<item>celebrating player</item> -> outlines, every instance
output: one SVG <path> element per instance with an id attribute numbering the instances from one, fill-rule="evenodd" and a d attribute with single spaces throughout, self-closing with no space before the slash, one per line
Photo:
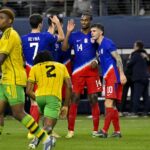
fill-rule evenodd
<path id="1" fill-rule="evenodd" d="M 72 83 L 73 85 L 73 95 L 72 100 L 69 111 L 68 120 L 68 130 L 69 130 L 67 135 L 66 138 L 72 138 L 74 135 L 74 129 L 75 121 L 77 113 L 77 107 L 80 100 L 80 94 L 83 93 L 84 87 L 85 86 L 87 86 L 88 92 L 88 97 L 90 101 L 92 110 L 93 122 L 94 127 L 93 130 L 92 134 L 93 136 L 97 136 L 99 121 L 100 112 L 98 103 L 97 98 L 97 92 L 101 92 L 101 82 L 99 76 L 97 65 L 96 58 L 97 43 L 93 43 L 91 39 L 90 26 L 90 25 L 92 18 L 91 14 L 88 12 L 86 12 L 82 14 L 81 19 L 81 31 L 73 32 L 75 25 L 73 21 L 72 20 L 68 21 L 66 37 L 65 37 L 62 48 L 63 50 L 67 50 L 69 48 L 73 48 L 75 53 L 75 57 L 73 61 Z"/>
<path id="2" fill-rule="evenodd" d="M 41 141 L 41 139 L 44 145 L 44 150 L 48 150 L 52 148 L 52 137 L 50 138 L 44 130 L 39 127 L 39 126 L 31 116 L 25 113 L 24 108 L 24 103 L 25 97 L 24 92 L 24 88 L 26 85 L 26 73 L 23 64 L 22 49 L 21 42 L 20 38 L 18 34 L 12 27 L 13 22 L 15 17 L 14 18 L 14 13 L 9 9 L 1 9 L 0 12 L 0 29 L 3 33 L 1 40 L 0 49 L 0 65 L 2 68 L 2 82 L 0 85 L 0 114 L 1 116 L 4 112 L 6 101 L 10 104 L 12 111 L 14 117 L 19 121 L 33 134 Z"/>
<path id="3" fill-rule="evenodd" d="M 127 81 L 123 71 L 123 67 L 122 62 L 120 55 L 116 52 L 117 49 L 115 45 L 112 40 L 108 39 L 109 38 L 104 37 L 104 27 L 100 24 L 93 24 L 91 27 L 91 29 L 92 39 L 96 41 L 99 45 L 98 51 L 101 65 L 103 78 L 105 79 L 105 98 L 106 96 L 105 105 L 106 110 L 104 126 L 102 130 L 100 132 L 100 137 L 105 138 L 107 137 L 107 133 L 111 122 L 112 121 L 114 128 L 115 131 L 114 132 L 112 135 L 112 137 L 121 137 L 119 121 L 118 111 L 116 107 L 116 103 L 121 101 L 122 93 L 122 84 L 123 86 L 126 82 Z"/>
<path id="4" fill-rule="evenodd" d="M 35 57 L 37 53 L 37 52 L 45 50 L 53 50 L 53 48 L 56 42 L 58 41 L 62 41 L 64 38 L 64 34 L 60 23 L 58 18 L 55 16 L 51 17 L 50 19 L 56 26 L 58 30 L 58 32 L 57 36 L 55 35 L 53 35 L 48 32 L 41 32 L 42 28 L 43 20 L 42 16 L 39 14 L 32 14 L 29 18 L 30 25 L 32 29 L 30 33 L 26 35 L 22 36 L 23 53 L 24 53 L 26 63 L 26 67 L 27 75 L 29 74 L 30 69 L 33 64 L 33 60 Z M 37 104 L 35 103 L 37 102 L 32 101 L 30 109 L 30 114 L 33 116 L 36 121 L 37 122 L 38 122 L 40 117 Z M 32 134 L 28 133 L 28 138 L 31 139 L 35 137 Z"/>
<path id="5" fill-rule="evenodd" d="M 62 42 L 56 42 L 53 46 L 53 50 L 51 50 L 51 53 L 54 59 L 54 61 L 59 62 L 65 65 L 66 66 L 69 73 L 71 76 L 72 72 L 71 57 L 71 49 L 69 49 L 66 51 L 62 51 Z M 55 28 L 55 24 L 52 22 L 50 18 L 48 18 L 48 26 L 49 24 L 48 32 L 54 35 L 57 35 L 58 34 L 58 30 L 56 26 Z M 63 28 L 63 19 L 62 17 L 58 17 L 59 20 Z M 63 89 L 62 97 L 65 98 L 65 86 Z"/>
<path id="6" fill-rule="evenodd" d="M 35 58 L 34 62 L 34 66 L 31 68 L 29 76 L 26 90 L 28 95 L 37 102 L 41 112 L 44 114 L 44 128 L 47 132 L 49 135 L 52 131 L 52 130 L 56 124 L 59 116 L 59 113 L 63 119 L 65 117 L 67 116 L 68 108 L 68 103 L 70 99 L 71 95 L 71 88 L 72 86 L 69 74 L 66 67 L 62 64 L 52 61 L 52 56 L 51 56 L 49 51 L 42 51 L 44 52 L 39 52 Z M 61 108 L 61 104 L 62 96 L 61 97 L 63 83 L 67 84 L 66 85 L 66 92 L 67 90 L 66 98 L 64 104 L 65 105 Z M 38 88 L 36 91 L 36 93 L 34 93 L 34 86 L 35 82 L 38 86 Z M 33 144 L 37 145 L 38 144 L 37 139 L 34 139 L 32 143 Z M 61 113 L 60 110 L 60 108 L 61 109 Z"/>

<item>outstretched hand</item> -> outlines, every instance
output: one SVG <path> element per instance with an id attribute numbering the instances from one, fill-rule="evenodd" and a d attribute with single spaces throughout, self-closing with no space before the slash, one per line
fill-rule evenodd
<path id="1" fill-rule="evenodd" d="M 67 26 L 67 30 L 68 32 L 72 32 L 74 30 L 75 26 L 74 20 L 72 18 L 70 21 L 69 19 Z"/>
<path id="2" fill-rule="evenodd" d="M 68 111 L 68 107 L 67 106 L 63 106 L 61 109 L 60 116 L 61 119 L 65 119 L 67 116 Z"/>
<path id="3" fill-rule="evenodd" d="M 50 17 L 51 21 L 55 24 L 60 23 L 60 22 L 57 16 L 55 15 Z"/>

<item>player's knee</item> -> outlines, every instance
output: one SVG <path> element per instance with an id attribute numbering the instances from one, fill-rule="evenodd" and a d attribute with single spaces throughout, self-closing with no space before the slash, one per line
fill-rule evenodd
<path id="1" fill-rule="evenodd" d="M 89 95 L 89 100 L 92 105 L 96 104 L 98 102 L 98 98 L 97 94 L 93 94 Z"/>
<path id="2" fill-rule="evenodd" d="M 21 121 L 25 115 L 23 112 L 13 111 L 13 117 L 19 121 Z"/>
<path id="3" fill-rule="evenodd" d="M 78 104 L 80 100 L 80 95 L 74 93 L 72 97 L 72 103 Z"/>
<path id="4" fill-rule="evenodd" d="M 18 113 L 17 112 L 13 112 L 13 117 L 18 120 L 20 121 L 20 117 Z"/>

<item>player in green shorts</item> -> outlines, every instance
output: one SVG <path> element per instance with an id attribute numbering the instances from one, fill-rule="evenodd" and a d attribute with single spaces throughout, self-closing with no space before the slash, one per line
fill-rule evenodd
<path id="1" fill-rule="evenodd" d="M 0 67 L 2 70 L 2 78 L 0 86 L 0 116 L 3 116 L 6 103 L 7 102 L 10 104 L 11 108 L 14 118 L 21 122 L 29 131 L 37 137 L 39 142 L 42 141 L 44 146 L 44 150 L 50 150 L 52 147 L 53 138 L 47 134 L 45 130 L 41 129 L 39 126 L 31 116 L 25 113 L 24 108 L 24 103 L 25 97 L 24 92 L 24 88 L 26 85 L 26 73 L 23 64 L 22 49 L 21 42 L 20 38 L 18 34 L 12 27 L 12 26 L 15 16 L 12 10 L 7 8 L 3 9 L 0 9 L 0 29 L 3 33 L 1 38 L 0 41 Z M 3 119 L 0 119 L 0 128 L 4 127 L 3 126 Z M 35 148 L 34 145 L 30 145 L 29 144 L 30 148 Z"/>
<path id="2" fill-rule="evenodd" d="M 70 77 L 66 67 L 62 64 L 52 61 L 52 57 L 49 51 L 41 51 L 43 52 L 39 52 L 35 58 L 34 63 L 34 65 L 31 69 L 29 75 L 26 92 L 33 100 L 36 100 L 41 112 L 44 116 L 44 126 L 43 128 L 50 134 L 52 131 L 57 122 L 58 117 L 60 116 L 64 119 L 67 115 L 68 109 L 68 104 L 71 98 L 71 92 L 72 86 Z M 66 85 L 66 96 L 65 100 L 64 105 L 65 106 L 61 107 L 62 97 L 62 88 L 64 82 Z M 37 87 L 36 93 L 34 93 L 34 85 L 37 84 L 38 89 Z M 38 140 L 38 139 L 35 138 L 32 142 L 36 144 Z"/>

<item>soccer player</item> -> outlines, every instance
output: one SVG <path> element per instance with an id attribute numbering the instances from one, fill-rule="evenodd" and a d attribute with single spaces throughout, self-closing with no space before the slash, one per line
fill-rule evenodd
<path id="1" fill-rule="evenodd" d="M 2 69 L 2 82 L 0 85 L 0 114 L 1 116 L 4 112 L 6 101 L 10 104 L 14 118 L 21 122 L 27 129 L 39 139 L 39 141 L 42 141 L 44 145 L 44 150 L 47 150 L 52 148 L 52 137 L 49 137 L 47 133 L 42 129 L 39 126 L 31 116 L 25 113 L 24 108 L 24 103 L 25 97 L 24 92 L 24 88 L 26 85 L 26 73 L 23 64 L 23 62 L 21 40 L 18 34 L 12 27 L 13 22 L 15 17 L 13 11 L 10 9 L 1 9 L 0 12 L 0 29 L 3 33 L 1 40 L 0 49 L 0 65 Z"/>
<path id="2" fill-rule="evenodd" d="M 71 49 L 69 49 L 66 51 L 62 51 L 62 42 L 56 42 L 53 46 L 53 50 L 51 50 L 51 53 L 53 57 L 54 61 L 59 62 L 65 65 L 66 66 L 69 73 L 71 76 L 72 71 L 71 58 Z M 51 22 L 53 21 L 50 20 L 50 18 L 48 18 L 48 26 L 49 24 L 48 32 L 54 35 L 57 35 L 58 34 L 58 30 L 56 26 L 55 28 L 55 24 Z M 58 17 L 59 20 L 63 28 L 63 19 L 62 17 Z M 63 93 L 62 97 L 64 95 Z"/>
<path id="3" fill-rule="evenodd" d="M 80 94 L 82 94 L 84 89 L 84 86 L 87 86 L 88 92 L 88 96 L 91 106 L 92 110 L 93 126 L 94 126 L 92 134 L 93 136 L 97 136 L 99 124 L 99 120 L 100 112 L 97 97 L 97 92 L 101 92 L 102 88 L 101 87 L 101 82 L 99 76 L 97 65 L 96 58 L 97 43 L 93 43 L 93 41 L 91 41 L 90 24 L 92 20 L 92 15 L 88 12 L 86 12 L 82 14 L 80 22 L 81 22 L 81 30 L 76 32 L 72 32 L 74 29 L 75 25 L 73 21 L 72 20 L 68 21 L 66 37 L 65 37 L 62 48 L 65 52 L 68 48 L 73 48 L 75 53 L 75 57 L 73 61 L 72 83 L 73 85 L 73 95 L 69 111 L 68 120 L 68 133 L 66 137 L 67 138 L 72 138 L 74 135 L 74 131 L 75 121 L 77 113 L 77 110 L 78 104 L 80 100 Z"/>
<path id="4" fill-rule="evenodd" d="M 71 76 L 72 71 L 71 67 L 72 69 L 71 62 L 71 50 L 63 51 L 62 50 L 62 42 L 57 42 L 53 45 L 53 49 L 51 50 L 51 54 L 53 57 L 54 61 L 59 62 L 65 65 L 68 71 L 70 76 Z M 49 24 L 48 32 L 54 35 L 57 35 L 58 34 L 58 30 L 54 23 L 53 24 L 51 20 L 48 16 L 48 26 Z M 64 83 L 62 90 L 62 103 L 63 103 L 65 98 L 66 92 L 66 87 Z M 52 136 L 53 136 L 57 138 L 58 138 L 61 136 L 59 135 L 58 134 L 54 132 L 54 131 L 53 129 Z M 63 28 L 63 19 L 62 17 L 58 17 L 59 20 Z M 52 14 L 51 15 L 49 11 L 47 15 L 49 16 L 53 15 Z"/>
<path id="5" fill-rule="evenodd" d="M 36 98 L 36 102 L 37 102 L 41 112 L 42 113 L 44 114 L 44 129 L 48 132 L 46 133 L 51 134 L 52 131 L 57 122 L 59 115 L 60 114 L 62 118 L 66 117 L 67 116 L 68 108 L 68 104 L 71 97 L 71 88 L 72 86 L 69 74 L 66 67 L 62 64 L 51 60 L 53 59 L 49 51 L 42 51 L 44 52 L 39 52 L 35 58 L 34 62 L 34 66 L 31 68 L 28 80 L 26 92 L 34 101 Z M 66 85 L 66 92 L 67 90 L 66 98 L 64 104 L 64 105 L 61 109 L 62 92 L 62 88 L 64 82 Z M 38 84 L 38 88 L 36 91 L 36 93 L 34 93 L 34 84 Z M 33 142 L 36 143 L 37 139 L 34 139 Z"/>
<path id="6" fill-rule="evenodd" d="M 106 111 L 104 125 L 103 129 L 100 132 L 100 137 L 105 138 L 107 137 L 107 133 L 111 122 L 112 121 L 114 128 L 114 132 L 112 135 L 112 137 L 121 137 L 121 135 L 119 121 L 118 111 L 116 107 L 116 103 L 121 101 L 122 93 L 122 88 L 124 84 L 125 84 L 127 80 L 124 74 L 123 69 L 122 61 L 120 56 L 117 52 L 117 49 L 115 45 L 112 40 L 108 39 L 109 38 L 104 37 L 104 27 L 100 24 L 93 24 L 91 27 L 91 29 L 92 39 L 96 41 L 99 45 L 98 50 L 99 57 L 102 70 L 102 74 L 105 81 L 105 105 Z"/>
<path id="7" fill-rule="evenodd" d="M 22 39 L 23 51 L 26 63 L 26 67 L 27 75 L 29 74 L 30 68 L 31 68 L 33 64 L 33 60 L 38 52 L 45 50 L 49 50 L 52 51 L 54 46 L 57 41 L 62 41 L 64 38 L 64 34 L 60 23 L 58 18 L 55 16 L 49 18 L 56 26 L 58 30 L 58 32 L 57 36 L 55 35 L 53 35 L 48 32 L 41 32 L 43 24 L 43 19 L 41 15 L 39 14 L 32 14 L 29 18 L 30 25 L 32 29 L 30 33 L 26 35 L 22 36 Z M 32 101 L 31 102 L 30 113 L 34 118 L 37 121 L 35 122 L 39 122 L 40 115 L 38 109 L 36 102 Z M 28 139 L 31 139 L 35 137 L 32 134 L 28 133 Z M 37 86 L 35 89 L 36 90 Z"/>

